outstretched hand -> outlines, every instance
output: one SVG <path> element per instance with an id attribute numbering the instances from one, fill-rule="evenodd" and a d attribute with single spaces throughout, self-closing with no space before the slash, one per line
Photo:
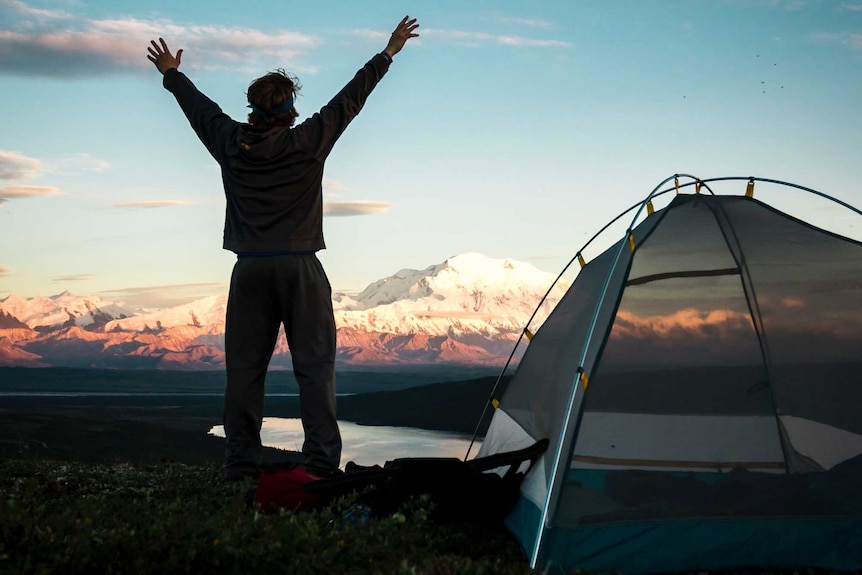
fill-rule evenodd
<path id="1" fill-rule="evenodd" d="M 418 37 L 420 35 L 414 32 L 419 26 L 416 18 L 409 19 L 409 16 L 405 16 L 393 32 L 387 46 L 384 50 L 391 58 L 399 52 L 410 38 Z"/>
<path id="2" fill-rule="evenodd" d="M 183 49 L 177 51 L 176 56 L 172 55 L 164 39 L 159 38 L 160 46 L 152 39 L 151 44 L 152 46 L 147 48 L 150 55 L 146 56 L 156 67 L 160 73 L 164 74 L 167 70 L 172 68 L 176 69 L 180 66 Z"/>

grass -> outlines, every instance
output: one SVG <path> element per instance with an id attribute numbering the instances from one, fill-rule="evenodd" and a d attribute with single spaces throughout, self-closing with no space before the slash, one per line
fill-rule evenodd
<path id="1" fill-rule="evenodd" d="M 414 500 L 393 514 L 359 526 L 344 520 L 350 498 L 312 512 L 267 514 L 246 504 L 246 494 L 253 483 L 223 483 L 219 477 L 220 466 L 168 463 L 156 465 L 72 463 L 35 459 L 0 459 L 0 574 L 51 574 L 55 573 L 142 574 L 158 573 L 233 574 L 282 573 L 294 575 L 313 574 L 531 574 L 522 550 L 505 529 L 462 524 L 437 524 L 428 518 L 432 509 L 426 499 Z M 783 571 L 752 569 L 711 575 L 755 574 L 760 575 L 823 575 L 833 572 L 821 570 Z"/>
<path id="2" fill-rule="evenodd" d="M 244 502 L 250 484 L 224 484 L 220 479 L 217 465 L 189 466 L 175 463 L 155 465 L 61 463 L 38 459 L 1 459 L 0 464 L 0 573 L 220 573 L 342 573 L 525 574 L 531 572 L 520 548 L 503 528 L 493 529 L 471 525 L 437 525 L 428 518 L 429 503 L 418 499 L 394 514 L 359 526 L 345 523 L 342 513 L 350 501 L 345 499 L 313 512 L 265 514 Z"/>

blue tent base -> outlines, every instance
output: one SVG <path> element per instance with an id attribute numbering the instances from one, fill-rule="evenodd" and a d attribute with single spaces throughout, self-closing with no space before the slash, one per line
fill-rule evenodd
<path id="1" fill-rule="evenodd" d="M 665 573 L 685 571 L 714 571 L 749 568 L 792 569 L 814 568 L 847 571 L 862 570 L 862 522 L 857 518 L 822 518 L 805 518 L 696 519 L 630 522 L 584 526 L 573 529 L 553 528 L 547 533 L 543 557 L 552 559 L 536 566 L 547 573 L 567 573 L 575 571 L 629 573 Z M 505 522 L 529 554 L 534 546 L 541 510 L 522 497 Z"/>

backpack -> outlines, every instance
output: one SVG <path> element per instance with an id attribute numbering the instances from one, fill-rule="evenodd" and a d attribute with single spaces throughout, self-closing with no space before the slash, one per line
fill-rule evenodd
<path id="1" fill-rule="evenodd" d="M 293 511 L 303 511 L 328 504 L 341 497 L 359 493 L 350 513 L 359 512 L 359 524 L 372 517 L 383 517 L 396 512 L 412 499 L 424 495 L 428 495 L 431 503 L 429 518 L 442 522 L 463 522 L 487 524 L 500 523 L 509 513 L 520 496 L 520 485 L 524 477 L 548 446 L 548 439 L 543 439 L 524 449 L 465 461 L 455 458 L 401 458 L 387 462 L 382 466 L 361 466 L 351 462 L 347 464 L 344 473 L 326 478 L 319 478 L 298 466 L 261 472 L 253 501 L 268 511 L 283 508 Z"/>

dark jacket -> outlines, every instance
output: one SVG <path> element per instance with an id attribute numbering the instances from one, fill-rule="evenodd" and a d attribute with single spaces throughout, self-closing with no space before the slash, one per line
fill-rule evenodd
<path id="1" fill-rule="evenodd" d="M 255 132 L 246 124 L 237 122 L 222 112 L 219 106 L 200 92 L 184 74 L 172 68 L 164 73 L 163 86 L 173 94 L 201 141 L 220 166 L 226 198 L 226 209 L 223 247 L 237 253 L 258 253 L 316 251 L 325 248 L 322 227 L 322 183 L 324 162 L 338 138 L 361 109 L 367 97 L 388 69 L 390 61 L 379 53 L 365 64 L 348 84 L 320 111 L 293 128 L 276 127 L 264 132 Z"/>

